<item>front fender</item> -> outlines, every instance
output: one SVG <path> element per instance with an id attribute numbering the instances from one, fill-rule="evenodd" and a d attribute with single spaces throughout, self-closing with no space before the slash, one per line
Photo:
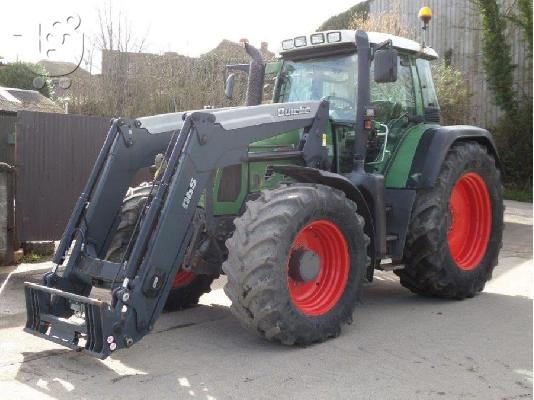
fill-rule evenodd
<path id="1" fill-rule="evenodd" d="M 371 255 L 376 259 L 377 253 L 380 249 L 375 249 L 377 241 L 377 233 L 375 227 L 375 222 L 367 201 L 365 197 L 359 189 L 348 179 L 344 176 L 330 172 L 313 168 L 294 165 L 273 165 L 273 171 L 292 178 L 299 182 L 306 183 L 316 183 L 331 187 L 343 191 L 348 198 L 356 203 L 358 209 L 358 213 L 365 219 L 365 232 L 371 239 Z"/>

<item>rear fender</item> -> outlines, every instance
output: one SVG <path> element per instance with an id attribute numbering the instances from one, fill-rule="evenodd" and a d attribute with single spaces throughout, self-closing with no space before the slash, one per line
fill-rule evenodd
<path id="1" fill-rule="evenodd" d="M 501 169 L 500 162 L 495 143 L 493 137 L 487 130 L 472 126 L 461 125 L 457 126 L 447 126 L 427 129 L 422 136 L 419 142 L 415 152 L 406 184 L 406 188 L 410 189 L 433 188 L 449 149 L 457 142 L 475 141 L 486 147 L 488 151 L 495 159 L 498 168 Z"/>

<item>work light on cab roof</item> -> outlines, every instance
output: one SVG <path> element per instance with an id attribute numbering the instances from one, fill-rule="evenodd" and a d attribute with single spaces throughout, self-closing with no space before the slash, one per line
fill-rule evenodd
<path id="1" fill-rule="evenodd" d="M 313 52 L 309 54 L 315 54 L 314 50 L 330 48 L 335 51 L 343 48 L 347 50 L 353 49 L 356 44 L 356 30 L 338 30 L 336 31 L 329 31 L 317 32 L 307 35 L 300 35 L 290 39 L 283 40 L 281 44 L 280 54 L 284 57 L 294 54 L 301 54 L 304 52 Z M 434 59 L 438 57 L 437 53 L 431 48 L 425 45 L 425 39 L 422 43 L 402 37 L 380 32 L 366 32 L 370 44 L 376 46 L 391 40 L 392 47 L 414 53 L 418 53 L 425 58 L 430 59 Z M 325 51 L 320 51 L 324 55 Z"/>
<path id="2" fill-rule="evenodd" d="M 337 43 L 342 41 L 342 35 L 340 31 L 332 31 L 330 32 L 323 32 L 317 33 L 310 35 L 309 43 L 312 45 L 317 45 L 327 43 Z M 306 36 L 299 36 L 291 39 L 287 39 L 282 41 L 282 50 L 285 51 L 297 48 L 306 46 L 308 42 Z"/>

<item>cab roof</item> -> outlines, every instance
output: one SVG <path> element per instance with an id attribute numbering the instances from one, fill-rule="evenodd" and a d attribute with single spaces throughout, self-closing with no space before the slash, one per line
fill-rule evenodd
<path id="1" fill-rule="evenodd" d="M 328 31 L 317 32 L 307 35 L 298 36 L 292 39 L 288 39 L 283 41 L 279 52 L 282 56 L 288 54 L 296 54 L 301 51 L 306 50 L 310 50 L 315 48 L 338 47 L 342 45 L 352 44 L 356 45 L 356 30 L 330 30 Z M 391 40 L 394 47 L 400 50 L 404 50 L 415 53 L 423 54 L 425 58 L 434 59 L 438 58 L 437 52 L 433 49 L 429 47 L 422 48 L 421 44 L 413 40 L 402 37 L 384 33 L 376 32 L 367 32 L 370 45 L 382 43 L 387 40 Z M 294 39 L 299 39 L 299 46 L 294 46 L 291 48 L 284 48 L 283 43 L 290 43 Z M 317 37 L 316 44 L 312 43 L 312 36 Z M 329 41 L 328 38 L 335 38 L 335 41 Z M 318 43 L 322 34 L 323 41 Z"/>

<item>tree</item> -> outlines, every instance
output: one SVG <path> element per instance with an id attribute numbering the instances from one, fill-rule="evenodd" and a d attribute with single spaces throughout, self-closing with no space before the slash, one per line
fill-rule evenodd
<path id="1" fill-rule="evenodd" d="M 532 143 L 533 139 L 532 96 L 526 96 L 514 83 L 514 67 L 510 45 L 508 41 L 507 22 L 510 21 L 521 29 L 529 46 L 530 55 L 532 55 L 532 0 L 518 0 L 512 8 L 512 13 L 507 14 L 502 12 L 496 0 L 472 0 L 478 7 L 482 16 L 483 56 L 483 63 L 488 84 L 494 96 L 495 102 L 504 112 L 504 116 L 497 123 L 493 130 L 499 149 L 507 180 L 505 185 L 513 190 L 523 190 L 531 193 L 532 183 Z"/>
<path id="2" fill-rule="evenodd" d="M 114 50 L 124 52 L 139 52 L 143 51 L 145 44 L 147 35 L 146 34 L 141 37 L 137 37 L 133 35 L 131 21 L 128 16 L 120 11 L 116 12 L 113 7 L 110 0 L 104 7 L 97 9 L 97 15 L 99 23 L 99 32 L 94 38 L 99 49 Z"/>
<path id="3" fill-rule="evenodd" d="M 8 87 L 31 90 L 39 90 L 39 92 L 47 97 L 50 97 L 52 93 L 52 87 L 46 72 L 43 67 L 37 64 L 29 63 L 18 62 L 9 64 L 0 66 L 0 86 Z M 43 87 L 34 87 L 34 80 L 37 78 L 42 78 Z"/>
<path id="4" fill-rule="evenodd" d="M 506 39 L 506 20 L 505 16 L 501 14 L 497 0 L 473 0 L 478 6 L 482 16 L 483 54 L 483 63 L 487 78 L 488 84 L 495 97 L 495 103 L 506 113 L 508 117 L 513 119 L 517 115 L 518 109 L 518 103 L 516 93 L 514 89 L 514 66 L 512 62 L 511 48 Z"/>
<path id="5" fill-rule="evenodd" d="M 135 35 L 131 21 L 123 11 L 115 9 L 110 0 L 95 11 L 98 21 L 97 33 L 88 39 L 90 43 L 85 53 L 84 62 L 87 69 L 92 73 L 95 53 L 102 52 L 102 76 L 92 76 L 87 89 L 83 92 L 74 93 L 71 110 L 78 112 L 111 116 L 118 116 L 135 115 L 139 108 L 138 104 L 143 101 L 150 101 L 147 96 L 151 93 L 148 81 L 131 79 L 132 74 L 128 70 L 132 53 L 141 53 L 144 49 L 148 33 L 144 35 Z"/>
<path id="6" fill-rule="evenodd" d="M 517 13 L 511 13 L 507 16 L 510 21 L 522 30 L 524 36 L 528 43 L 528 51 L 530 58 L 532 58 L 533 44 L 533 7 L 532 0 L 517 0 L 516 6 L 517 10 Z"/>
<path id="7" fill-rule="evenodd" d="M 349 26 L 353 20 L 353 19 L 358 18 L 367 19 L 369 11 L 369 0 L 358 3 L 346 11 L 332 17 L 328 19 L 317 29 L 318 31 L 333 30 L 349 29 Z"/>
<path id="8" fill-rule="evenodd" d="M 375 14 L 371 17 L 365 13 L 365 15 L 355 14 L 347 27 L 350 29 L 358 29 L 369 32 L 373 31 L 387 33 L 412 39 L 415 39 L 416 33 L 414 28 L 403 23 L 400 17 L 401 11 L 399 3 L 398 2 L 391 5 L 389 11 Z"/>

